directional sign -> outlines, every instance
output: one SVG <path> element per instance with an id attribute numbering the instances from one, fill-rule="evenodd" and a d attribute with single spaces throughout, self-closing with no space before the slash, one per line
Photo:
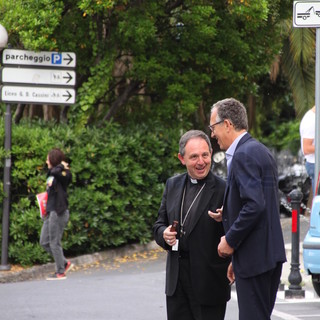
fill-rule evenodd
<path id="1" fill-rule="evenodd" d="M 320 27 L 320 1 L 294 1 L 293 6 L 293 26 L 296 27 L 313 27 L 315 28 Z"/>
<path id="2" fill-rule="evenodd" d="M 73 86 L 75 85 L 76 75 L 75 71 L 68 70 L 52 69 L 26 68 L 5 67 L 1 69 L 0 79 L 3 83 L 24 84 L 46 85 Z"/>
<path id="3" fill-rule="evenodd" d="M 5 67 L 1 69 L 0 80 L 4 83 L 16 83 L 37 84 L 35 85 L 43 84 L 45 85 L 74 86 L 76 82 L 76 75 L 75 71 L 69 70 L 50 69 L 26 68 L 19 68 Z"/>
<path id="4" fill-rule="evenodd" d="M 76 66 L 76 57 L 75 53 L 69 52 L 61 52 L 63 53 L 55 52 L 45 52 L 47 51 L 38 52 L 22 50 L 12 49 L 4 49 L 2 56 L 2 61 L 3 65 L 26 65 L 50 67 L 59 68 L 64 68 L 68 67 L 73 68 Z"/>
<path id="5" fill-rule="evenodd" d="M 69 52 L 51 52 L 43 51 L 39 52 L 13 49 L 5 49 L 2 53 L 2 61 L 3 67 L 0 73 L 0 81 L 4 84 L 1 88 L 0 97 L 0 101 L 8 103 L 57 104 L 75 104 L 76 93 L 74 89 L 69 87 L 75 86 L 76 74 L 73 70 L 76 65 L 76 57 L 75 53 Z"/>
<path id="6" fill-rule="evenodd" d="M 43 104 L 74 104 L 76 94 L 74 89 L 64 88 L 37 87 L 29 87 L 13 86 L 5 85 L 1 87 L 1 101 L 9 103 L 17 103 L 24 102 L 22 103 Z"/>

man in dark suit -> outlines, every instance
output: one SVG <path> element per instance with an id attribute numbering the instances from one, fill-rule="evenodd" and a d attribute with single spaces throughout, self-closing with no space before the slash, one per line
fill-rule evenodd
<path id="1" fill-rule="evenodd" d="M 228 277 L 230 281 L 236 280 L 236 285 L 240 320 L 269 320 L 273 309 L 282 271 L 282 265 L 286 260 L 283 237 L 281 228 L 279 210 L 277 165 L 271 153 L 264 145 L 253 139 L 247 131 L 248 125 L 246 108 L 238 101 L 230 97 L 214 104 L 211 111 L 210 128 L 212 132 L 212 137 L 216 139 L 222 150 L 226 150 L 228 173 L 227 184 L 224 199 L 222 215 L 220 210 L 216 218 L 218 222 L 222 220 L 226 234 L 222 237 L 218 247 L 218 252 L 221 257 L 233 257 L 228 270 Z"/>
<path id="2" fill-rule="evenodd" d="M 178 156 L 182 164 L 186 166 L 188 172 L 168 178 L 158 214 L 158 218 L 153 227 L 154 237 L 159 246 L 167 250 L 166 281 L 167 314 L 168 320 L 221 320 L 225 317 L 226 303 L 230 298 L 230 288 L 227 276 L 227 269 L 230 261 L 224 259 L 219 256 L 216 249 L 221 238 L 224 234 L 222 223 L 217 222 L 210 217 L 222 204 L 225 187 L 225 182 L 211 172 L 212 147 L 209 138 L 203 131 L 192 130 L 185 133 L 180 139 Z M 175 231 L 169 231 L 174 221 L 179 222 Z"/>

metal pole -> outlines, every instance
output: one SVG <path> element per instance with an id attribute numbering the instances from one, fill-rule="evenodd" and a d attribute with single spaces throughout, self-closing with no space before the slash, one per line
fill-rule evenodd
<path id="1" fill-rule="evenodd" d="M 288 279 L 290 284 L 289 289 L 285 291 L 285 298 L 305 298 L 305 291 L 301 289 L 301 285 L 302 278 L 300 272 L 299 266 L 300 266 L 299 260 L 300 256 L 299 250 L 300 240 L 300 206 L 303 195 L 301 191 L 294 189 L 289 195 L 291 199 L 292 207 L 292 236 L 291 259 L 291 270 Z"/>
<path id="2" fill-rule="evenodd" d="M 4 195 L 3 203 L 2 226 L 2 243 L 1 260 L 0 271 L 5 271 L 10 270 L 11 267 L 8 264 L 8 253 L 9 231 L 9 225 L 10 203 L 10 195 L 11 185 L 10 181 L 11 169 L 11 108 L 10 104 L 6 104 L 5 121 L 5 141 L 4 145 L 5 149 L 5 154 L 4 177 L 3 185 Z"/>
<path id="3" fill-rule="evenodd" d="M 319 137 L 320 123 L 320 94 L 319 90 L 320 86 L 320 47 L 320 28 L 316 28 L 316 55 L 315 78 L 315 98 L 316 112 L 315 135 L 315 166 L 314 179 L 314 183 L 315 187 L 317 185 L 318 177 L 320 169 L 320 165 L 319 161 L 320 157 L 320 141 Z M 313 195 L 317 195 L 318 190 L 313 190 Z"/>

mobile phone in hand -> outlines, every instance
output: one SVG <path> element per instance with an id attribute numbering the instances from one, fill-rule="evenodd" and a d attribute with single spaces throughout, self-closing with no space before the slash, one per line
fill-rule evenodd
<path id="1" fill-rule="evenodd" d="M 176 232 L 176 230 L 178 226 L 178 221 L 174 220 L 170 229 L 170 232 Z M 178 245 L 179 241 L 177 238 L 176 241 L 175 245 L 172 246 L 172 251 L 178 251 Z"/>
<path id="2" fill-rule="evenodd" d="M 170 229 L 170 232 L 175 232 L 178 225 L 178 221 L 174 220 Z"/>

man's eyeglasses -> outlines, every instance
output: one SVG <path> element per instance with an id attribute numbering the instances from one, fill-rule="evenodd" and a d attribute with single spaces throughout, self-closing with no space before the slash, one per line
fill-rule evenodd
<path id="1" fill-rule="evenodd" d="M 224 122 L 224 120 L 220 120 L 222 121 L 219 121 L 213 124 L 208 126 L 209 129 L 213 132 L 214 131 L 214 127 L 219 124 L 223 122 Z"/>

